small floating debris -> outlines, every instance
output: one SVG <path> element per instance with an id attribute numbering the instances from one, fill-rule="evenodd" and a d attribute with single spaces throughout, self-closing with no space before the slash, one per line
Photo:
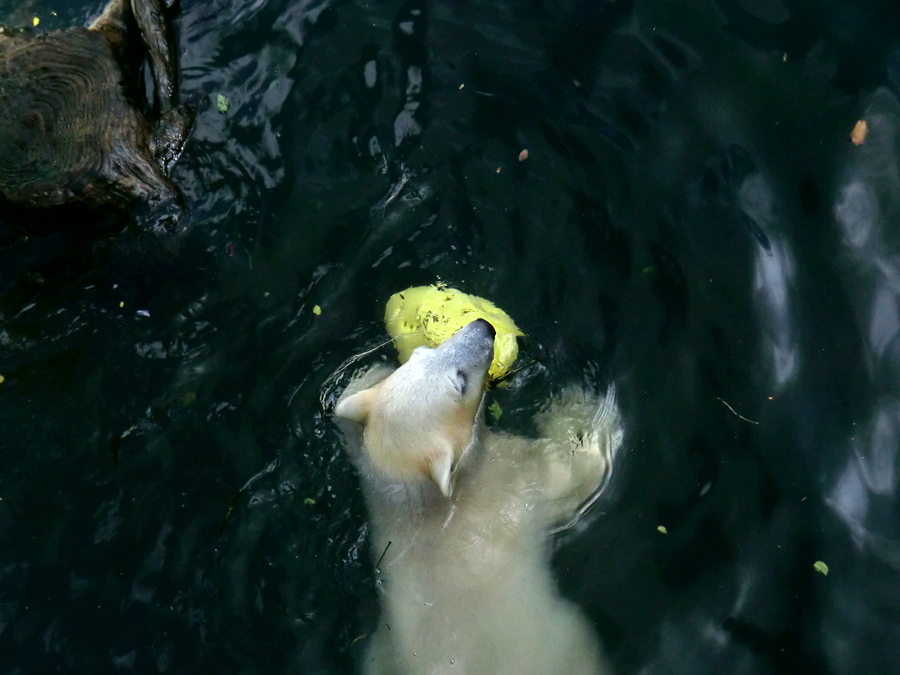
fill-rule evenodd
<path id="1" fill-rule="evenodd" d="M 503 412 L 501 407 L 497 401 L 495 401 L 489 406 L 488 411 L 492 416 L 495 420 L 499 420 Z"/>
<path id="2" fill-rule="evenodd" d="M 725 405 L 734 415 L 743 420 L 747 422 L 755 425 L 759 425 L 759 422 L 745 417 L 734 410 L 735 409 L 720 397 L 716 397 L 719 401 Z"/>
<path id="3" fill-rule="evenodd" d="M 36 15 L 33 19 L 33 26 L 36 27 L 39 25 L 40 21 L 40 20 Z"/>
<path id="4" fill-rule="evenodd" d="M 868 132 L 867 124 L 865 120 L 859 120 L 854 127 L 850 136 L 852 142 L 857 146 L 863 144 L 866 139 Z"/>
<path id="5" fill-rule="evenodd" d="M 827 576 L 829 569 L 826 563 L 820 561 L 816 561 L 813 566 L 815 570 L 822 574 L 822 575 Z"/>
<path id="6" fill-rule="evenodd" d="M 308 497 L 304 499 L 304 504 L 307 505 L 315 505 L 316 501 L 313 499 L 309 497 Z"/>
<path id="7" fill-rule="evenodd" d="M 518 160 L 521 162 L 527 160 L 529 155 L 529 154 L 527 149 L 522 149 L 524 150 L 521 150 L 518 156 Z"/>
<path id="8" fill-rule="evenodd" d="M 0 384 L 2 384 L 5 380 L 4 376 L 2 375 L 0 375 Z"/>
<path id="9" fill-rule="evenodd" d="M 663 534 L 667 534 L 667 529 L 665 526 L 661 525 L 660 524 L 657 528 L 658 531 Z"/>
<path id="10" fill-rule="evenodd" d="M 218 111 L 223 114 L 226 113 L 229 107 L 229 100 L 222 94 L 218 94 L 216 100 Z"/>
<path id="11" fill-rule="evenodd" d="M 322 311 L 320 306 L 316 304 L 313 308 L 313 314 L 318 315 L 316 316 L 321 315 Z"/>

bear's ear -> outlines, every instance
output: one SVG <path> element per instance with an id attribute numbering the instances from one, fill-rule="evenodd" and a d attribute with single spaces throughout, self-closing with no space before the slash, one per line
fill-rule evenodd
<path id="1" fill-rule="evenodd" d="M 340 400 L 334 409 L 335 416 L 355 422 L 361 425 L 365 425 L 372 407 L 374 394 L 371 389 L 367 389 Z"/>
<path id="2" fill-rule="evenodd" d="M 453 460 L 453 454 L 448 450 L 436 452 L 428 462 L 428 476 L 436 485 L 444 497 L 449 499 L 452 492 L 452 488 L 450 480 Z"/>

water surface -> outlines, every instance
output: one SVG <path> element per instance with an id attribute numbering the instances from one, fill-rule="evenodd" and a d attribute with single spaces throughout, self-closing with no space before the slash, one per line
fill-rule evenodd
<path id="1" fill-rule="evenodd" d="M 320 400 L 334 401 L 328 378 L 347 358 L 383 342 L 383 304 L 396 290 L 439 280 L 496 301 L 527 333 L 510 388 L 491 394 L 503 407 L 500 427 L 524 433 L 541 398 L 573 382 L 617 383 L 628 434 L 612 485 L 585 521 L 555 543 L 554 570 L 564 593 L 588 612 L 620 673 L 890 673 L 900 661 L 900 515 L 896 505 L 900 400 L 900 200 L 900 20 L 892 2 L 739 1 L 399 2 L 182 0 L 179 21 L 183 97 L 197 108 L 196 125 L 173 174 L 190 207 L 190 230 L 172 241 L 124 234 L 6 244 L 0 315 L 0 672 L 341 673 L 353 671 L 378 613 L 358 484 Z M 0 10 L 10 23 L 41 17 L 40 30 L 87 22 L 103 4 L 3 0 Z M 848 138 L 857 119 L 867 119 L 870 137 L 858 148 Z"/>

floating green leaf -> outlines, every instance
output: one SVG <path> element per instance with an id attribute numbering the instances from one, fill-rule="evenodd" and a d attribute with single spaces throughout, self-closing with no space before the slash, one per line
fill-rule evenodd
<path id="1" fill-rule="evenodd" d="M 220 113 L 226 113 L 229 107 L 229 100 L 222 94 L 218 94 L 216 99 L 217 103 L 217 107 Z"/>
<path id="2" fill-rule="evenodd" d="M 304 499 L 304 504 L 307 505 L 313 505 L 316 503 L 314 499 L 308 497 Z"/>
<path id="3" fill-rule="evenodd" d="M 658 531 L 663 534 L 667 534 L 667 528 L 664 526 L 661 525 L 657 527 L 657 529 Z"/>
<path id="4" fill-rule="evenodd" d="M 502 414 L 502 409 L 498 402 L 494 401 L 488 408 L 489 413 L 493 416 L 495 420 L 499 420 Z"/>
<path id="5" fill-rule="evenodd" d="M 827 565 L 821 561 L 816 561 L 813 566 L 815 570 L 826 576 L 827 576 L 829 569 Z"/>

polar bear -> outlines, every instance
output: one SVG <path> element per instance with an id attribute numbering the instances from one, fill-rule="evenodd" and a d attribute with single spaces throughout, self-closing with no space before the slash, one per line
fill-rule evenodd
<path id="1" fill-rule="evenodd" d="M 590 623 L 574 605 L 558 596 L 549 567 L 548 531 L 571 521 L 599 491 L 623 436 L 613 394 L 604 399 L 578 390 L 554 402 L 535 421 L 540 437 L 533 439 L 488 430 L 483 420 L 482 402 L 493 351 L 494 328 L 482 318 L 468 324 L 435 349 L 420 347 L 397 369 L 377 365 L 353 379 L 334 408 L 351 458 L 358 468 L 370 519 L 376 579 L 383 611 L 365 658 L 364 671 L 371 675 L 441 674 L 592 675 L 609 673 Z"/>

